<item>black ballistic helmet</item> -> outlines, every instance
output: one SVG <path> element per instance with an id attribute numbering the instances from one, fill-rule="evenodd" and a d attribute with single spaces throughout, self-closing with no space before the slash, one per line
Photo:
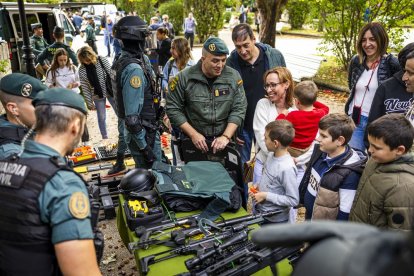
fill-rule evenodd
<path id="1" fill-rule="evenodd" d="M 117 22 L 113 28 L 113 33 L 115 38 L 123 40 L 132 40 L 145 41 L 146 36 L 150 35 L 146 22 L 137 16 L 127 16 L 122 18 Z"/>
<path id="2" fill-rule="evenodd" d="M 124 194 L 127 194 L 131 192 L 135 192 L 148 191 L 153 189 L 156 179 L 154 175 L 149 171 L 145 169 L 140 168 L 136 168 L 127 173 L 123 178 L 120 183 L 118 187 L 119 191 Z"/>

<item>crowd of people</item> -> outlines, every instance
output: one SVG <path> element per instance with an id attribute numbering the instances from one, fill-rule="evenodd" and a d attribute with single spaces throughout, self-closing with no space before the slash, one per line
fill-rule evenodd
<path id="1" fill-rule="evenodd" d="M 7 262 L 13 262 L 30 253 L 26 248 L 38 243 L 47 255 L 27 266 L 5 267 L 4 260 L 0 261 L 0 271 L 13 274 L 34 271 L 59 271 L 84 275 L 99 275 L 93 248 L 89 205 L 83 181 L 62 164 L 64 156 L 71 153 L 85 135 L 85 119 L 88 110 L 96 110 L 102 139 L 108 139 L 105 118 L 107 101 L 112 105 L 118 118 L 119 146 L 116 163 L 110 173 L 117 173 L 125 169 L 124 156 L 127 147 L 130 151 L 137 168 L 150 168 L 154 162 L 162 158 L 158 121 L 163 120 L 172 135 L 174 164 L 181 165 L 182 140 L 189 139 L 195 148 L 212 158 L 231 144 L 237 145 L 243 163 L 250 161 L 253 148 L 256 154 L 252 190 L 245 182 L 245 195 L 253 198 L 253 213 L 280 209 L 279 214 L 266 218 L 266 224 L 296 222 L 296 207 L 305 206 L 305 219 L 349 220 L 374 225 L 381 228 L 408 231 L 413 227 L 414 206 L 410 204 L 414 195 L 414 158 L 411 153 L 414 136 L 414 102 L 414 43 L 406 45 L 397 57 L 387 53 L 388 35 L 380 23 L 368 23 L 361 29 L 356 46 L 357 54 L 349 64 L 349 87 L 351 92 L 343 113 L 329 113 L 329 108 L 317 100 L 318 87 L 311 81 L 294 82 L 281 52 L 271 46 L 258 42 L 250 25 L 241 22 L 232 28 L 232 40 L 236 49 L 230 53 L 225 42 L 218 37 L 210 37 L 203 43 L 201 60 L 193 61 L 191 53 L 197 23 L 191 12 L 185 20 L 185 38 L 177 37 L 167 15 L 152 17 L 149 27 L 157 32 L 159 63 L 163 70 L 161 97 L 154 86 L 155 74 L 146 52 L 147 22 L 134 15 L 117 18 L 114 23 L 108 16 L 104 19 L 107 55 L 111 57 L 111 44 L 119 43 L 119 49 L 112 65 L 106 57 L 97 55 L 93 18 L 87 17 L 85 46 L 75 54 L 63 41 L 63 30 L 56 26 L 53 32 L 54 43 L 50 45 L 42 38 L 41 24 L 33 24 L 32 44 L 45 77 L 45 85 L 38 79 L 17 73 L 6 76 L 0 81 L 0 100 L 6 111 L 0 118 L 0 173 L 11 176 L 0 178 L 0 204 L 3 215 L 18 231 L 0 225 L 0 239 L 5 245 L 0 247 L 3 256 L 8 256 Z M 39 232 L 22 231 L 19 212 L 29 212 L 33 217 L 29 228 L 39 227 Z M 8 197 L 12 191 L 17 191 L 16 198 L 30 197 L 31 203 L 20 209 Z M 30 167 L 31 173 L 6 169 L 16 165 Z M 11 247 L 24 240 L 24 246 L 10 254 Z M 72 19 L 77 27 L 83 23 L 75 12 Z M 18 189 L 24 183 L 35 192 Z M 167 110 L 163 118 L 159 118 L 162 106 Z M 34 268 L 36 263 L 45 263 L 44 267 Z"/>

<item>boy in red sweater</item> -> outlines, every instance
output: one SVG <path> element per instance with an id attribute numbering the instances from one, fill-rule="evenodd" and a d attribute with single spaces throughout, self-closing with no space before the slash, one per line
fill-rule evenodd
<path id="1" fill-rule="evenodd" d="M 315 138 L 318 131 L 318 125 L 321 118 L 329 113 L 329 107 L 317 101 L 316 102 L 318 90 L 316 84 L 312 81 L 303 81 L 294 87 L 294 97 L 295 105 L 298 110 L 289 112 L 286 109 L 285 113 L 281 113 L 276 119 L 285 119 L 289 121 L 293 124 L 295 131 L 295 137 L 288 150 L 292 157 L 298 157 L 308 150 Z"/>

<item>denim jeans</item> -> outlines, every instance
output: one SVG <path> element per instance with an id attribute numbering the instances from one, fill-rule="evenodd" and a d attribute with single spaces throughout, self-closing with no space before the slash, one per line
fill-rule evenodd
<path id="1" fill-rule="evenodd" d="M 94 100 L 95 107 L 96 107 L 98 122 L 99 129 L 102 136 L 102 139 L 106 139 L 108 138 L 106 126 L 106 98 L 101 98 L 103 99 L 98 99 Z M 113 98 L 111 97 L 107 97 L 108 100 L 112 107 L 113 108 L 115 108 L 115 103 Z"/>
<path id="2" fill-rule="evenodd" d="M 250 160 L 251 155 L 252 143 L 254 140 L 254 130 L 250 131 L 243 129 L 241 135 L 238 137 L 244 141 L 244 145 L 242 146 L 238 146 L 238 150 L 239 150 L 241 156 L 241 160 L 242 164 L 243 164 Z"/>
<path id="3" fill-rule="evenodd" d="M 368 117 L 361 115 L 359 124 L 356 127 L 353 133 L 351 140 L 350 139 L 349 145 L 353 148 L 365 152 L 366 148 L 364 142 L 364 136 L 368 122 Z"/>

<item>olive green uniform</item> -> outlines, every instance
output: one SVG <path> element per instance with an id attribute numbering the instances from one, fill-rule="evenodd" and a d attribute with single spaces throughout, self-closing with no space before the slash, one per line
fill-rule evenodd
<path id="1" fill-rule="evenodd" d="M 42 35 L 42 37 L 36 36 L 38 35 L 33 35 L 30 39 L 30 43 L 33 49 L 33 53 L 34 53 L 36 57 L 47 47 L 50 45 L 46 42 L 46 41 Z"/>
<path id="2" fill-rule="evenodd" d="M 216 137 L 221 135 L 225 130 L 229 123 L 233 123 L 239 126 L 242 126 L 246 111 L 247 103 L 241 77 L 237 71 L 227 66 L 225 66 L 220 76 L 217 77 L 211 85 L 202 71 L 202 64 L 200 60 L 196 65 L 186 69 L 181 72 L 171 81 L 167 98 L 166 111 L 171 123 L 176 126 L 180 126 L 184 123 L 187 122 L 198 132 L 207 137 Z"/>

